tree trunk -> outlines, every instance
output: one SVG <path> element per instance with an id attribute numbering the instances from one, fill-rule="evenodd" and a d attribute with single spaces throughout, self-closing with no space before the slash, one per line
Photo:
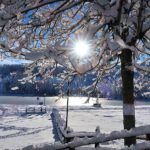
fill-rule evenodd
<path id="1" fill-rule="evenodd" d="M 128 130 L 135 127 L 135 115 L 134 98 L 134 82 L 133 84 L 134 72 L 132 71 L 127 69 L 126 66 L 132 65 L 132 52 L 128 49 L 124 49 L 121 55 L 121 69 L 122 83 L 122 87 L 123 105 L 123 117 L 124 129 L 126 129 Z M 129 146 L 136 143 L 136 137 L 129 137 L 124 139 L 124 144 L 128 146 Z"/>

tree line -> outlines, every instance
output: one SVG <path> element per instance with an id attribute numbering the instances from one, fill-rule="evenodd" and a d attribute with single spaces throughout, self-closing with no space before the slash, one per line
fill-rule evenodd
<path id="1" fill-rule="evenodd" d="M 44 80 L 44 78 L 41 74 L 37 74 L 35 79 L 23 83 L 19 80 L 26 76 L 24 74 L 26 67 L 27 66 L 19 64 L 21 65 L 1 65 L 0 68 L 1 75 L 0 90 L 0 94 L 3 95 L 23 95 L 40 96 L 44 96 L 42 95 L 46 94 L 49 96 L 57 96 L 61 94 L 66 95 L 67 87 L 67 83 L 65 83 L 61 91 L 58 87 L 63 81 L 62 79 L 57 77 L 57 74 L 61 73 L 65 68 L 63 68 L 59 67 L 55 72 L 52 78 L 50 76 L 48 79 Z M 110 99 L 121 99 L 122 95 L 122 86 L 121 82 L 119 66 L 116 67 L 104 75 L 101 81 L 98 85 L 97 90 L 97 92 L 93 92 L 91 96 L 97 97 L 97 96 Z M 94 83 L 93 79 L 96 78 L 96 74 L 89 73 L 88 75 L 80 76 L 76 77 L 70 86 L 70 95 L 74 96 L 78 95 L 83 96 L 88 96 L 88 91 L 84 92 L 84 87 L 89 87 Z M 140 100 L 144 99 L 149 99 L 150 97 L 150 91 L 149 87 L 150 83 L 148 82 L 150 79 L 150 75 L 146 74 L 142 77 L 138 72 L 136 73 L 135 74 L 136 81 L 135 88 L 135 98 Z M 38 67 L 34 67 L 34 72 L 38 72 Z M 12 90 L 14 89 L 12 88 L 17 86 L 19 88 L 16 90 Z"/>

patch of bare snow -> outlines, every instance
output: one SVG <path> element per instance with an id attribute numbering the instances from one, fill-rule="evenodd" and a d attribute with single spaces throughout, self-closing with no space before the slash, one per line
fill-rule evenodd
<path id="1" fill-rule="evenodd" d="M 45 114 L 41 115 L 35 114 L 23 115 L 23 116 L 15 114 L 13 116 L 11 113 L 10 117 L 7 113 L 7 116 L 4 116 L 0 118 L 0 149 L 20 149 L 26 146 L 31 145 L 47 142 L 49 143 L 54 142 L 52 131 L 52 127 L 49 114 Z"/>
<path id="2" fill-rule="evenodd" d="M 35 97 L 18 97 L 19 105 L 10 105 L 6 104 L 0 105 L 0 149 L 20 149 L 27 146 L 32 145 L 41 145 L 47 143 L 49 144 L 55 141 L 53 137 L 52 124 L 50 116 L 51 111 L 52 107 L 56 107 L 60 112 L 64 119 L 66 115 L 65 111 L 66 109 L 65 104 L 66 106 L 66 98 L 61 99 L 60 101 L 56 101 L 57 98 L 46 98 L 47 107 L 49 111 L 45 114 L 33 114 L 35 113 L 28 114 L 24 114 L 26 105 L 20 105 L 21 102 L 25 103 L 25 101 L 31 104 L 36 104 L 37 102 Z M 102 108 L 95 108 L 91 105 L 96 101 L 93 99 L 87 104 L 85 104 L 86 98 L 74 97 L 76 98 L 70 98 L 69 115 L 69 119 L 68 123 L 71 128 L 75 131 L 85 131 L 94 132 L 96 127 L 96 126 L 100 126 L 100 131 L 103 133 L 109 133 L 115 130 L 120 131 L 123 129 L 123 117 L 122 106 L 121 104 L 117 105 L 119 101 L 114 104 L 116 105 L 109 105 L 105 102 L 111 102 L 106 100 L 101 99 L 102 104 Z M 139 105 L 135 107 L 136 109 L 135 113 L 136 115 L 136 126 L 145 125 L 150 124 L 149 116 L 150 112 L 150 105 Z M 123 140 L 117 140 L 108 143 L 104 143 L 103 146 L 110 147 L 118 148 L 123 146 Z M 16 96 L 13 100 L 13 97 L 11 101 L 15 102 Z M 8 98 L 4 98 L 5 102 Z M 40 97 L 41 101 L 44 98 Z"/>

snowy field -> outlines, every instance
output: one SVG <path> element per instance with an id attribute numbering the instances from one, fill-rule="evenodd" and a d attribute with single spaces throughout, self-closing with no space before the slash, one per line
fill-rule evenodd
<path id="1" fill-rule="evenodd" d="M 7 149 L 21 149 L 29 145 L 33 145 L 49 143 L 53 143 L 55 140 L 53 137 L 52 124 L 50 116 L 51 111 L 53 107 L 58 108 L 65 120 L 65 108 L 66 100 L 65 98 L 58 101 L 56 101 L 56 97 L 51 98 L 46 96 L 46 103 L 48 111 L 46 114 L 36 114 L 32 113 L 28 114 L 25 113 L 25 108 L 29 105 L 37 105 L 36 97 L 0 97 L 0 150 Z M 75 131 L 95 131 L 96 126 L 99 125 L 102 132 L 108 133 L 114 130 L 123 130 L 122 119 L 123 121 L 122 112 L 122 102 L 118 101 L 102 99 L 101 98 L 102 108 L 95 108 L 91 105 L 96 101 L 92 98 L 89 104 L 85 104 L 86 98 L 81 98 L 78 97 L 74 98 L 70 98 L 69 122 L 69 126 Z M 150 102 L 136 102 L 136 126 L 145 125 L 150 124 L 149 113 L 150 115 Z M 115 147 L 117 145 L 122 145 L 122 141 L 114 141 L 116 142 L 109 143 Z M 40 101 L 43 101 L 45 99 L 42 97 L 40 97 Z"/>

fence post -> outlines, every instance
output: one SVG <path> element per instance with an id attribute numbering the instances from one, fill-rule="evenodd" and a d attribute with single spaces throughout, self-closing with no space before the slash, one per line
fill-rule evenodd
<path id="1" fill-rule="evenodd" d="M 73 139 L 74 141 L 74 138 L 68 137 L 66 137 L 65 140 L 66 143 L 71 142 Z M 74 131 L 69 127 L 66 129 L 67 134 L 71 133 L 72 132 Z M 75 150 L 75 148 L 69 148 L 69 150 Z"/>
<path id="2" fill-rule="evenodd" d="M 95 135 L 98 136 L 96 135 L 100 134 L 100 127 L 98 125 L 95 130 Z M 95 143 L 95 148 L 99 147 L 99 143 Z"/>
<path id="3" fill-rule="evenodd" d="M 150 141 L 150 134 L 146 134 L 146 140 L 149 141 Z M 150 150 L 150 148 L 146 149 L 144 150 Z"/>
<path id="4" fill-rule="evenodd" d="M 40 109 L 42 113 L 42 110 L 43 112 L 42 105 Z"/>
<path id="5" fill-rule="evenodd" d="M 150 141 L 150 134 L 147 134 L 146 136 L 146 140 L 149 141 Z"/>

